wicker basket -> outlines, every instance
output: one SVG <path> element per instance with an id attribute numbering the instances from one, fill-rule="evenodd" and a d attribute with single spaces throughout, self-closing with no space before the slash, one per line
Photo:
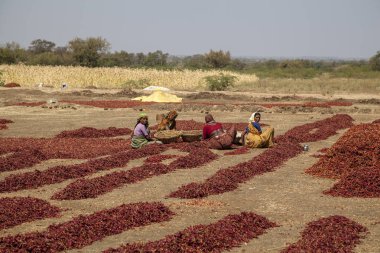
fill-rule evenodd
<path id="1" fill-rule="evenodd" d="M 189 142 L 200 141 L 202 137 L 202 131 L 196 130 L 193 130 L 189 131 L 183 131 L 182 134 L 182 140 L 185 142 Z"/>
<path id="2" fill-rule="evenodd" d="M 154 134 L 154 137 L 160 141 L 165 144 L 174 143 L 172 142 L 177 142 L 178 140 L 181 136 L 181 131 L 167 130 L 162 130 L 164 131 L 159 131 Z"/>

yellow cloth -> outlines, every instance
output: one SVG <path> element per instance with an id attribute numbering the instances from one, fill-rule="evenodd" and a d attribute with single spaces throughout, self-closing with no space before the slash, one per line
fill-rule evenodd
<path id="1" fill-rule="evenodd" d="M 134 98 L 131 100 L 139 100 L 143 102 L 181 102 L 182 100 L 182 98 L 180 98 L 175 95 L 163 92 L 164 91 L 156 90 L 158 91 L 154 91 L 151 95 L 147 96 L 143 96 Z"/>
<path id="2" fill-rule="evenodd" d="M 245 144 L 247 146 L 251 148 L 267 148 L 273 146 L 274 131 L 274 127 L 269 127 L 261 134 L 259 134 L 258 130 L 251 124 L 253 123 L 249 123 L 248 127 L 249 131 L 246 137 Z"/>

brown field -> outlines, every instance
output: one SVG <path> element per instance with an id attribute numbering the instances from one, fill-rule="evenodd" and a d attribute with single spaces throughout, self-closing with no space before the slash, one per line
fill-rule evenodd
<path id="1" fill-rule="evenodd" d="M 61 208 L 60 216 L 34 220 L 0 230 L 0 237 L 39 231 L 44 232 L 50 225 L 67 222 L 80 215 L 90 215 L 101 210 L 114 208 L 121 205 L 142 202 L 160 202 L 171 210 L 174 214 L 171 219 L 124 230 L 120 233 L 109 235 L 81 247 L 71 249 L 64 252 L 99 252 L 128 243 L 156 241 L 194 225 L 214 223 L 230 214 L 238 214 L 242 212 L 251 212 L 264 217 L 278 225 L 268 229 L 256 238 L 243 242 L 232 248 L 229 252 L 279 252 L 300 239 L 303 231 L 309 222 L 335 215 L 343 216 L 367 228 L 368 233 L 361 233 L 360 243 L 354 247 L 352 252 L 380 252 L 380 198 L 352 198 L 334 197 L 322 193 L 334 185 L 338 180 L 315 177 L 304 172 L 319 160 L 315 157 L 321 149 L 331 147 L 348 129 L 341 129 L 334 135 L 326 139 L 313 142 L 301 143 L 309 145 L 309 151 L 301 153 L 289 159 L 274 170 L 256 176 L 238 185 L 238 189 L 197 199 L 170 198 L 168 195 L 184 185 L 194 182 L 203 182 L 222 169 L 239 164 L 262 154 L 265 150 L 257 149 L 238 155 L 223 155 L 226 151 L 213 150 L 212 153 L 219 155 L 216 159 L 197 167 L 189 169 L 176 169 L 167 173 L 150 177 L 134 183 L 126 184 L 93 198 L 73 200 L 63 200 L 55 199 L 51 197 L 79 178 L 74 178 L 30 189 L 24 189 L 0 193 L 0 198 L 11 197 L 30 197 L 45 200 L 53 206 Z M 235 123 L 246 122 L 253 111 L 262 110 L 262 123 L 275 127 L 275 136 L 281 136 L 294 127 L 326 119 L 338 114 L 347 114 L 354 119 L 353 124 L 370 123 L 380 118 L 380 95 L 366 94 L 338 94 L 308 95 L 296 94 L 292 91 L 287 94 L 258 94 L 251 91 L 211 93 L 179 92 L 175 93 L 184 99 L 183 103 L 171 104 L 153 104 L 141 105 L 131 108 L 104 108 L 59 101 L 126 101 L 142 92 L 120 92 L 120 90 L 73 90 L 59 91 L 47 89 L 43 90 L 17 88 L 10 89 L 0 88 L 0 119 L 12 119 L 13 123 L 6 124 L 7 129 L 0 130 L 0 140 L 4 146 L 3 140 L 7 138 L 52 138 L 63 131 L 89 127 L 100 129 L 112 127 L 133 129 L 136 122 L 136 116 L 142 111 L 147 112 L 152 126 L 156 124 L 155 115 L 171 109 L 179 110 L 178 120 L 192 120 L 203 122 L 205 112 L 211 112 L 217 121 Z M 18 170 L 0 171 L 0 183 L 10 176 L 38 170 L 42 172 L 59 165 L 81 164 L 88 161 L 91 157 L 65 158 L 54 157 Z M 132 160 L 124 166 L 99 171 L 83 176 L 84 179 L 90 179 L 116 172 L 128 171 L 144 164 L 146 157 Z M 305 103 L 322 103 L 341 98 L 333 101 L 353 103 L 347 106 L 315 107 L 300 106 Z M 163 154 L 183 156 L 188 153 L 169 147 Z M 17 106 L 13 104 L 21 103 L 43 102 L 37 106 Z M 54 150 L 59 148 L 60 142 L 53 141 L 48 148 Z M 107 138 L 128 140 L 129 135 Z M 173 157 L 162 162 L 167 165 L 178 158 Z M 4 159 L 11 154 L 0 154 L 0 159 Z M 59 102 L 51 104 L 45 102 L 53 99 Z M 277 106 L 266 106 L 266 104 L 284 103 Z M 94 157 L 103 157 L 109 155 L 99 153 Z M 0 238 L 0 253 L 2 245 Z"/>

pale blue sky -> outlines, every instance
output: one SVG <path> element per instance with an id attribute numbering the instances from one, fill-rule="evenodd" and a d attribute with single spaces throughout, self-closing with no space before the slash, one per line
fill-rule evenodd
<path id="1" fill-rule="evenodd" d="M 111 43 L 112 51 L 124 50 L 133 53 L 161 50 L 172 55 L 190 55 L 207 53 L 210 49 L 229 51 L 233 57 L 299 57 L 369 58 L 380 50 L 380 0 L 211 0 L 192 0 L 186 1 L 174 0 L 7 0 L 0 0 L 0 45 L 13 40 L 26 49 L 32 40 L 45 39 L 53 42 L 60 46 L 64 46 L 74 38 L 102 37 Z"/>

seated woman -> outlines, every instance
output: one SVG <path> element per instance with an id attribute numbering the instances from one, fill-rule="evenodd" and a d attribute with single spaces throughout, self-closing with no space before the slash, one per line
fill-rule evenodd
<path id="1" fill-rule="evenodd" d="M 140 113 L 138 120 L 137 118 L 137 123 L 132 134 L 131 144 L 132 148 L 136 148 L 134 149 L 140 148 L 145 145 L 150 141 L 154 141 L 153 140 L 150 135 L 149 125 L 148 120 L 148 116 L 144 113 Z"/>
<path id="2" fill-rule="evenodd" d="M 231 148 L 232 145 L 236 135 L 236 131 L 235 127 L 232 127 L 226 131 L 223 128 L 221 123 L 216 122 L 211 114 L 206 114 L 205 119 L 206 124 L 204 125 L 203 130 L 203 139 L 208 141 L 209 148 L 216 149 L 226 149 Z"/>
<path id="3" fill-rule="evenodd" d="M 157 131 L 168 130 L 175 130 L 176 128 L 176 119 L 178 115 L 178 114 L 175 110 L 171 111 L 167 114 L 163 116 L 163 117 L 160 124 L 158 126 Z"/>
<path id="4" fill-rule="evenodd" d="M 246 130 L 244 138 L 244 145 L 245 145 L 251 148 L 264 148 L 273 147 L 274 129 L 273 127 L 269 127 L 263 132 L 260 124 L 261 114 L 257 112 L 252 114 L 249 120 L 249 124 Z"/>

